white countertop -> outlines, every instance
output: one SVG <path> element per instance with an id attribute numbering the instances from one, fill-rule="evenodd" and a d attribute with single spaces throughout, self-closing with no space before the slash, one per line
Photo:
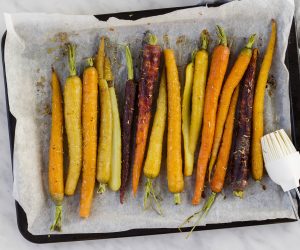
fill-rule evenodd
<path id="1" fill-rule="evenodd" d="M 53 249 L 56 247 L 78 249 L 132 249 L 150 249 L 154 248 L 159 249 L 220 249 L 224 250 L 245 249 L 265 250 L 270 249 L 287 249 L 291 250 L 300 248 L 300 222 L 238 228 L 197 232 L 194 232 L 188 240 L 185 239 L 185 234 L 174 234 L 117 239 L 79 242 L 64 243 L 43 245 L 34 245 L 23 238 L 19 232 L 17 226 L 14 201 L 12 197 L 12 177 L 6 113 L 3 78 L 2 65 L 0 66 L 0 173 L 0 249 Z M 124 1 L 116 0 L 103 1 L 105 0 L 91 1 L 69 0 L 51 0 L 43 1 L 25 0 L 21 1 L 15 0 L 1 0 L 0 7 L 0 13 L 7 12 L 56 12 L 72 14 L 93 14 L 110 13 L 134 10 L 138 10 L 171 7 L 196 4 L 198 0 L 188 0 L 184 1 L 176 0 L 150 0 L 146 1 L 138 0 L 128 0 Z M 0 18 L 0 36 L 5 30 L 4 17 Z M 296 13 L 297 19 L 300 19 L 300 8 L 296 8 Z M 296 0 L 296 5 L 299 5 L 300 0 Z"/>

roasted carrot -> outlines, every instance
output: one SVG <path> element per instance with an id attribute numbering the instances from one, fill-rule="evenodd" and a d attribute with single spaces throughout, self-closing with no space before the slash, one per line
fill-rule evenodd
<path id="1" fill-rule="evenodd" d="M 201 34 L 201 41 L 202 45 L 200 50 L 196 53 L 195 58 L 195 62 L 193 82 L 192 98 L 191 113 L 191 118 L 189 140 L 189 148 L 192 155 L 192 160 L 191 165 L 185 166 L 184 171 L 185 176 L 191 176 L 193 171 L 194 159 L 194 155 L 200 132 L 202 123 L 205 91 L 207 77 L 208 63 L 208 51 L 207 53 L 208 41 L 209 39 L 207 30 L 203 30 Z"/>
<path id="2" fill-rule="evenodd" d="M 254 101 L 253 108 L 253 117 L 252 152 L 252 162 L 251 166 L 252 172 L 252 176 L 254 180 L 261 180 L 263 173 L 263 159 L 261 145 L 261 137 L 263 136 L 264 128 L 263 112 L 264 110 L 264 95 L 268 77 L 272 62 L 276 40 L 276 36 L 277 30 L 276 25 L 276 21 L 272 19 L 272 29 L 269 41 L 264 57 L 258 77 L 257 84 L 255 91 Z"/>
<path id="3" fill-rule="evenodd" d="M 243 196 L 243 193 L 248 181 L 248 177 L 250 169 L 250 144 L 251 140 L 252 118 L 252 109 L 255 84 L 256 63 L 258 50 L 254 49 L 252 57 L 250 63 L 243 79 L 241 88 L 239 109 L 237 113 L 237 123 L 235 131 L 235 141 L 232 152 L 231 169 L 231 184 L 234 191 L 234 195 L 241 197 Z"/>
<path id="4" fill-rule="evenodd" d="M 147 177 L 147 182 L 145 186 L 144 203 L 144 207 L 146 207 L 147 201 L 149 197 L 153 199 L 157 206 L 157 213 L 162 214 L 158 197 L 153 187 L 152 180 L 156 178 L 159 174 L 161 166 L 161 162 L 162 154 L 164 133 L 166 124 L 167 108 L 166 78 L 165 74 L 165 70 L 163 70 L 160 82 L 159 93 L 157 101 L 157 105 L 153 123 L 151 132 L 147 154 L 145 162 L 144 169 L 143 169 L 145 177 Z"/>
<path id="5" fill-rule="evenodd" d="M 222 191 L 224 184 L 227 170 L 228 160 L 230 155 L 234 125 L 236 109 L 239 94 L 239 90 L 240 86 L 238 85 L 234 91 L 233 96 L 231 100 L 227 118 L 226 119 L 225 127 L 224 132 L 222 138 L 222 143 L 219 152 L 215 169 L 212 180 L 210 183 L 210 187 L 212 192 L 203 207 L 192 215 L 187 218 L 180 226 L 180 228 L 187 223 L 198 215 L 198 219 L 195 221 L 194 225 L 188 235 L 189 236 L 200 222 L 203 217 L 206 216 L 213 204 L 218 193 Z"/>
<path id="6" fill-rule="evenodd" d="M 219 96 L 226 71 L 227 68 L 230 51 L 227 45 L 227 40 L 226 35 L 224 31 L 221 27 L 217 26 L 217 32 L 220 39 L 220 44 L 216 47 L 215 47 L 213 52 L 207 84 L 204 101 L 203 126 L 201 140 L 201 145 L 197 165 L 196 181 L 195 186 L 194 194 L 192 202 L 195 205 L 199 204 L 204 187 L 204 183 L 205 179 L 207 166 L 211 151 L 216 122 L 216 114 Z"/>
<path id="7" fill-rule="evenodd" d="M 255 34 L 250 37 L 246 46 L 242 49 L 231 70 L 223 86 L 218 107 L 216 125 L 214 136 L 213 146 L 209 166 L 209 181 L 211 174 L 217 156 L 220 145 L 223 132 L 224 126 L 228 111 L 231 98 L 234 90 L 241 80 L 249 64 L 252 54 L 252 47 L 255 40 Z"/>
<path id="8" fill-rule="evenodd" d="M 137 191 L 141 172 L 148 135 L 148 131 L 151 117 L 152 104 L 153 100 L 153 90 L 158 78 L 160 62 L 161 49 L 159 45 L 156 45 L 157 40 L 155 35 L 148 33 L 149 41 L 143 48 L 143 53 L 141 71 L 141 75 L 139 83 L 138 110 L 138 120 L 136 133 L 135 152 L 133 168 L 132 184 L 133 194 L 135 196 Z"/>
<path id="9" fill-rule="evenodd" d="M 227 170 L 228 162 L 230 154 L 232 142 L 232 138 L 234 126 L 235 116 L 239 93 L 240 86 L 238 85 L 234 91 L 233 95 L 231 100 L 229 109 L 225 124 L 224 131 L 222 138 L 222 140 L 219 152 L 217 157 L 216 164 L 212 179 L 210 183 L 210 187 L 212 192 L 215 193 L 219 193 L 222 191 L 224 184 Z"/>
<path id="10" fill-rule="evenodd" d="M 93 65 L 93 60 L 91 57 L 88 61 L 88 67 L 84 70 L 83 77 L 83 96 L 82 115 L 83 137 L 83 165 L 82 182 L 80 204 L 80 217 L 86 218 L 89 216 L 93 197 L 95 183 L 96 171 L 97 142 L 97 117 L 98 95 L 98 74 L 96 69 Z"/>
<path id="11" fill-rule="evenodd" d="M 81 107 L 82 103 L 82 83 L 80 77 L 76 75 L 75 54 L 75 45 L 69 43 L 68 47 L 69 51 L 69 60 L 70 76 L 66 80 L 64 88 L 64 109 L 66 132 L 68 141 L 69 157 L 69 163 L 68 172 L 65 189 L 65 195 L 73 195 L 75 191 L 77 185 L 81 170 L 82 164 L 82 134 L 81 119 L 82 111 Z"/>
<path id="12" fill-rule="evenodd" d="M 121 164 L 122 160 L 121 147 L 121 132 L 120 119 L 119 115 L 117 99 L 116 95 L 113 80 L 113 76 L 110 61 L 108 57 L 105 57 L 104 70 L 104 76 L 107 81 L 109 85 L 109 91 L 111 103 L 112 111 L 112 142 L 111 165 L 111 169 L 110 178 L 108 184 L 111 190 L 116 191 L 120 190 L 121 182 Z"/>
<path id="13" fill-rule="evenodd" d="M 112 122 L 112 109 L 110 95 L 107 81 L 104 78 L 104 69 L 105 47 L 105 42 L 103 36 L 100 41 L 99 48 L 96 60 L 96 65 L 98 73 L 99 79 L 99 85 L 100 107 L 100 125 L 98 146 L 97 161 L 97 180 L 99 183 L 99 187 L 98 192 L 103 193 L 110 178 L 111 172 L 112 143 L 112 131 L 113 127 Z"/>
<path id="14" fill-rule="evenodd" d="M 182 132 L 183 136 L 184 154 L 184 174 L 185 176 L 189 176 L 193 169 L 194 156 L 191 152 L 189 145 L 190 126 L 191 116 L 190 105 L 191 107 L 191 97 L 193 81 L 194 67 L 194 58 L 192 58 L 192 61 L 187 65 L 185 75 L 185 82 L 182 103 Z"/>
<path id="15" fill-rule="evenodd" d="M 125 86 L 125 102 L 123 114 L 122 129 L 122 162 L 121 179 L 120 198 L 120 202 L 123 204 L 126 186 L 127 186 L 130 169 L 130 146 L 133 142 L 132 135 L 133 119 L 133 115 L 135 107 L 136 85 L 134 81 L 133 67 L 132 58 L 129 46 L 127 44 L 125 51 L 127 66 L 128 75 L 127 80 Z"/>
<path id="16" fill-rule="evenodd" d="M 62 217 L 62 204 L 64 196 L 63 163 L 63 107 L 61 90 L 59 81 L 56 73 L 52 67 L 52 78 L 51 82 L 52 94 L 52 117 L 51 134 L 49 150 L 48 176 L 49 186 L 49 191 L 52 199 L 56 207 L 55 218 L 54 222 L 51 226 L 51 231 L 56 230 L 61 231 Z"/>
<path id="17" fill-rule="evenodd" d="M 171 193 L 174 193 L 174 200 L 175 204 L 180 204 L 180 194 L 184 188 L 183 171 L 182 166 L 181 143 L 181 106 L 180 89 L 180 85 L 178 73 L 174 52 L 172 49 L 164 49 L 164 55 L 166 67 L 167 83 L 168 114 L 168 122 L 167 145 L 167 172 L 168 188 Z"/>

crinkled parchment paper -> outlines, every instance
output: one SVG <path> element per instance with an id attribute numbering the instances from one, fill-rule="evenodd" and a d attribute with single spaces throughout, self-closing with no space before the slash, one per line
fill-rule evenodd
<path id="1" fill-rule="evenodd" d="M 177 11 L 164 15 L 141 19 L 136 21 L 128 21 L 112 18 L 105 22 L 100 22 L 93 16 L 49 14 L 6 14 L 7 33 L 5 53 L 6 70 L 10 107 L 12 113 L 17 119 L 14 154 L 14 195 L 27 214 L 29 231 L 34 234 L 47 234 L 54 214 L 54 207 L 48 193 L 47 170 L 51 115 L 51 99 L 50 78 L 51 64 L 55 67 L 63 84 L 68 74 L 67 59 L 64 45 L 69 42 L 77 43 L 77 52 L 78 72 L 82 73 L 86 58 L 96 54 L 99 37 L 104 35 L 110 38 L 108 46 L 114 67 L 115 81 L 120 107 L 122 107 L 126 74 L 124 51 L 124 43 L 130 43 L 135 65 L 139 64 L 142 38 L 145 31 L 149 30 L 157 35 L 159 43 L 163 46 L 167 35 L 171 48 L 176 50 L 177 62 L 180 72 L 183 72 L 193 50 L 198 46 L 200 30 L 207 28 L 211 35 L 210 50 L 217 42 L 215 24 L 221 25 L 228 34 L 232 49 L 231 64 L 248 37 L 254 33 L 258 34 L 256 45 L 263 55 L 268 39 L 271 18 L 275 18 L 278 23 L 278 40 L 271 72 L 272 81 L 266 92 L 265 118 L 267 131 L 283 128 L 290 133 L 290 117 L 288 89 L 288 72 L 284 64 L 285 53 L 295 5 L 292 0 L 245 0 L 230 3 L 214 8 L 200 7 Z M 66 197 L 63 206 L 63 233 L 74 233 L 116 232 L 135 228 L 167 228 L 176 227 L 189 215 L 199 208 L 193 207 L 190 203 L 192 193 L 193 179 L 186 178 L 185 191 L 182 195 L 182 206 L 173 206 L 173 197 L 167 190 L 165 165 L 163 165 L 161 175 L 155 183 L 163 197 L 164 217 L 159 216 L 152 210 L 144 211 L 142 206 L 143 184 L 141 183 L 137 198 L 133 199 L 128 187 L 125 205 L 119 204 L 119 193 L 107 192 L 102 196 L 95 193 L 91 216 L 87 219 L 80 219 L 78 214 L 79 192 L 73 197 Z M 262 182 L 265 188 L 260 184 L 250 181 L 245 197 L 241 200 L 233 197 L 229 185 L 225 190 L 223 195 L 219 195 L 208 216 L 202 223 L 221 223 L 235 221 L 260 220 L 279 218 L 295 218 L 287 197 L 278 186 L 265 177 Z M 135 73 L 138 79 L 138 66 Z"/>

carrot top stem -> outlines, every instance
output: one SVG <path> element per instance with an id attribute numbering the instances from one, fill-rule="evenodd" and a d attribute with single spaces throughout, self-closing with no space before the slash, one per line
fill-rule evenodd
<path id="1" fill-rule="evenodd" d="M 201 43 L 201 49 L 203 50 L 207 50 L 209 42 L 209 38 L 208 35 L 209 35 L 207 30 L 205 28 L 201 33 L 200 37 Z"/>
<path id="2" fill-rule="evenodd" d="M 70 43 L 66 46 L 68 46 L 68 54 L 69 68 L 70 76 L 75 76 L 77 75 L 75 62 L 76 52 L 75 54 L 76 46 L 73 44 Z"/>
<path id="3" fill-rule="evenodd" d="M 181 203 L 181 198 L 180 193 L 175 193 L 174 196 L 174 204 L 176 205 L 180 205 Z"/>
<path id="4" fill-rule="evenodd" d="M 225 32 L 223 28 L 218 25 L 216 25 L 217 30 L 217 34 L 219 38 L 219 44 L 227 47 L 227 37 Z"/>
<path id="5" fill-rule="evenodd" d="M 101 194 L 105 193 L 107 184 L 103 183 L 100 183 L 98 188 L 97 193 Z"/>
<path id="6" fill-rule="evenodd" d="M 152 207 L 158 214 L 162 216 L 163 214 L 160 201 L 161 201 L 161 197 L 157 194 L 153 186 L 152 179 L 148 178 L 147 179 L 145 186 L 144 201 L 144 208 L 145 210 L 148 206 L 148 203 L 149 199 L 153 199 L 154 203 L 155 203 L 156 207 Z"/>
<path id="7" fill-rule="evenodd" d="M 148 44 L 152 45 L 156 45 L 157 43 L 157 37 L 153 34 L 149 32 L 148 35 Z"/>
<path id="8" fill-rule="evenodd" d="M 87 64 L 89 67 L 93 67 L 93 58 L 91 57 L 87 59 Z"/>
<path id="9" fill-rule="evenodd" d="M 195 49 L 192 51 L 191 58 L 191 62 L 194 63 L 195 58 L 198 51 L 199 50 Z"/>
<path id="10" fill-rule="evenodd" d="M 257 34 L 252 34 L 249 38 L 247 43 L 245 47 L 245 48 L 250 49 L 251 49 L 255 41 L 256 35 Z"/>
<path id="11" fill-rule="evenodd" d="M 62 205 L 56 205 L 56 207 L 55 218 L 53 223 L 50 228 L 51 231 L 59 231 L 59 232 L 61 231 L 62 223 Z"/>
<path id="12" fill-rule="evenodd" d="M 133 80 L 134 76 L 133 75 L 133 66 L 132 57 L 129 46 L 127 45 L 126 44 L 125 51 L 126 60 L 128 75 L 128 80 Z"/>
<path id="13" fill-rule="evenodd" d="M 233 193 L 235 196 L 240 198 L 241 199 L 242 199 L 244 195 L 244 191 L 234 191 Z"/>
<path id="14" fill-rule="evenodd" d="M 199 215 L 198 219 L 197 219 L 193 225 L 193 226 L 191 230 L 188 234 L 186 238 L 188 238 L 194 230 L 199 224 L 203 218 L 207 215 L 215 200 L 217 194 L 216 192 L 212 192 L 208 199 L 202 208 L 196 212 L 192 215 L 190 216 L 180 225 L 178 229 L 181 231 L 181 229 L 184 225 L 188 223 L 194 218 Z"/>

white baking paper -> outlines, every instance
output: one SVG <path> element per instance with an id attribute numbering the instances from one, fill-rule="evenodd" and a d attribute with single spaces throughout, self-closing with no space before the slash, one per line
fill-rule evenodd
<path id="1" fill-rule="evenodd" d="M 217 42 L 215 24 L 221 25 L 228 35 L 231 45 L 231 65 L 248 37 L 254 33 L 258 34 L 256 45 L 263 56 L 270 31 L 272 17 L 277 20 L 278 30 L 276 50 L 270 75 L 273 79 L 266 93 L 265 123 L 266 133 L 283 127 L 290 134 L 290 116 L 288 88 L 289 75 L 284 63 L 285 54 L 295 5 L 292 0 L 246 0 L 233 2 L 214 8 L 200 7 L 177 11 L 164 15 L 141 19 L 136 21 L 129 21 L 112 18 L 105 22 L 98 21 L 94 16 L 78 15 L 45 14 L 41 13 L 5 14 L 7 33 L 5 52 L 6 70 L 10 109 L 17 120 L 15 136 L 14 161 L 14 196 L 26 212 L 29 231 L 34 234 L 47 234 L 54 215 L 54 207 L 48 192 L 48 178 L 47 174 L 48 152 L 51 118 L 51 101 L 50 78 L 51 64 L 58 72 L 62 86 L 68 74 L 67 59 L 65 52 L 65 42 L 77 43 L 77 52 L 78 72 L 82 73 L 86 58 L 95 55 L 100 35 L 109 37 L 111 46 L 109 54 L 113 61 L 116 87 L 119 100 L 119 107 L 123 106 L 123 94 L 126 77 L 125 59 L 123 45 L 129 43 L 131 48 L 135 66 L 139 65 L 139 55 L 144 32 L 148 29 L 157 35 L 159 43 L 164 46 L 167 34 L 170 45 L 176 52 L 178 68 L 182 74 L 193 50 L 199 43 L 199 36 L 202 29 L 207 28 L 211 35 L 210 51 Z M 194 181 L 190 178 L 185 178 L 185 190 L 182 196 L 182 205 L 173 206 L 173 197 L 167 189 L 165 164 L 163 164 L 161 174 L 155 184 L 160 191 L 163 198 L 163 206 L 164 216 L 159 216 L 152 210 L 144 210 L 142 206 L 143 184 L 140 184 L 139 192 L 136 199 L 132 198 L 129 185 L 124 206 L 119 203 L 119 193 L 107 192 L 102 196 L 95 193 L 91 216 L 87 219 L 80 219 L 78 211 L 79 205 L 79 187 L 74 197 L 66 197 L 63 206 L 63 233 L 94 233 L 122 231 L 135 228 L 173 228 L 182 223 L 184 219 L 202 206 L 195 207 L 190 204 Z M 281 188 L 265 177 L 261 184 L 250 181 L 243 201 L 234 197 L 228 184 L 223 195 L 219 195 L 209 214 L 201 223 L 222 223 L 234 221 L 261 220 L 279 218 L 295 218 L 287 196 L 282 192 Z M 138 66 L 134 72 L 138 78 Z"/>

